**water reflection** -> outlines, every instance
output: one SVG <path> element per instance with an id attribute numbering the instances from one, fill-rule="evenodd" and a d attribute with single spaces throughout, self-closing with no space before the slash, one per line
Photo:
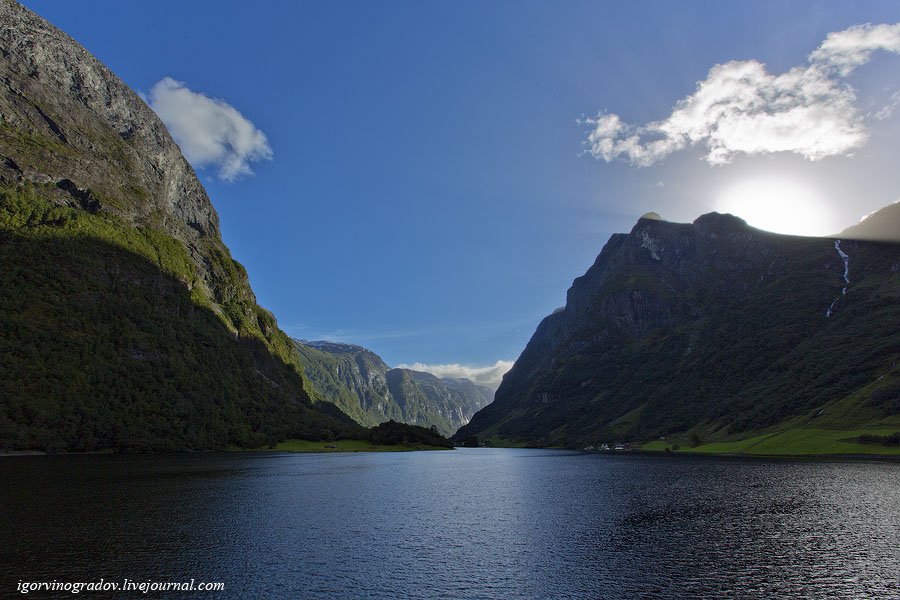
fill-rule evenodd
<path id="1" fill-rule="evenodd" d="M 208 454 L 167 456 L 103 456 L 19 457 L 0 460 L 0 596 L 8 597 L 20 580 L 197 580 L 226 582 L 226 593 L 214 597 L 522 598 L 803 596 L 818 597 L 900 596 L 900 501 L 900 468 L 897 464 L 784 461 L 598 455 L 528 450 L 475 449 L 433 453 L 300 455 L 273 454 Z"/>

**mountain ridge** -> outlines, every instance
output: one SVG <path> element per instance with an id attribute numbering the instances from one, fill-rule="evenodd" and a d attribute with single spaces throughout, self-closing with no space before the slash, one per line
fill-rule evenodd
<path id="1" fill-rule="evenodd" d="M 319 399 L 334 404 L 362 425 L 371 426 L 390 420 L 427 427 L 434 426 L 443 434 L 449 436 L 468 421 L 474 412 L 491 401 L 493 394 L 490 389 L 463 378 L 440 378 L 428 373 L 402 368 L 391 368 L 375 353 L 361 346 L 336 342 L 295 340 L 294 344 L 301 356 L 305 371 Z"/>
<path id="2" fill-rule="evenodd" d="M 565 308 L 544 318 L 498 390 L 493 403 L 475 415 L 454 437 L 476 436 L 496 442 L 578 446 L 616 440 L 646 441 L 668 436 L 691 436 L 716 440 L 744 437 L 844 399 L 880 376 L 884 385 L 891 385 L 900 348 L 897 305 L 900 300 L 900 244 L 845 240 L 841 246 L 849 257 L 849 285 L 844 278 L 844 262 L 834 239 L 783 236 L 754 229 L 735 216 L 710 213 L 688 225 L 641 218 L 629 234 L 613 234 L 585 275 L 576 278 L 568 292 Z M 873 411 L 863 406 L 857 423 L 894 423 L 896 413 Z M 836 348 L 847 344 L 852 350 L 843 355 Z"/>
<path id="3" fill-rule="evenodd" d="M 875 241 L 900 242 L 900 199 L 868 215 L 858 223 L 842 231 L 837 237 Z"/>

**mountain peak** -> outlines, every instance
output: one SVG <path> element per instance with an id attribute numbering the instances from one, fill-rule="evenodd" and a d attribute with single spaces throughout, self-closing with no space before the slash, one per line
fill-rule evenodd
<path id="1" fill-rule="evenodd" d="M 753 228 L 733 214 L 708 213 L 687 224 L 640 219 L 629 235 L 614 234 L 586 273 L 575 280 L 568 291 L 566 309 L 544 318 L 498 389 L 493 403 L 478 413 L 455 436 L 457 440 L 469 436 L 526 444 L 583 446 L 605 440 L 628 439 L 652 440 L 675 434 L 687 440 L 692 433 L 753 437 L 759 430 L 809 414 L 821 416 L 824 403 L 866 398 L 854 393 L 892 368 L 891 337 L 896 332 L 899 245 L 848 241 L 840 250 L 831 239 L 770 234 Z M 889 417 L 893 408 L 866 406 L 863 414 Z M 842 251 L 854 266 L 849 289 Z M 857 426 L 856 416 L 839 422 L 841 426 Z"/>
<path id="2" fill-rule="evenodd" d="M 703 226 L 708 228 L 735 227 L 745 228 L 749 227 L 745 220 L 729 213 L 710 212 L 702 215 L 695 219 L 693 223 L 695 225 Z"/>
<path id="3" fill-rule="evenodd" d="M 733 232 L 737 230 L 745 230 L 750 228 L 746 221 L 739 217 L 728 213 L 709 212 L 698 217 L 691 223 L 672 222 L 664 219 L 655 212 L 648 212 L 641 216 L 631 230 L 631 234 L 646 237 L 647 233 L 658 233 L 665 232 L 672 233 L 693 227 L 703 234 Z"/>
<path id="4" fill-rule="evenodd" d="M 857 224 L 848 228 L 841 232 L 840 236 L 845 238 L 877 241 L 900 242 L 900 199 L 892 204 L 884 207 L 865 217 Z"/>
<path id="5" fill-rule="evenodd" d="M 309 340 L 293 338 L 295 342 L 322 351 L 334 354 L 339 354 L 365 352 L 370 352 L 365 348 L 357 345 L 339 342 L 324 340 Z"/>

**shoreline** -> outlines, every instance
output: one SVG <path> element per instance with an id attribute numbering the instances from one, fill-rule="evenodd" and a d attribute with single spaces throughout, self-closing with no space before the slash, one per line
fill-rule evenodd
<path id="1" fill-rule="evenodd" d="M 235 451 L 260 452 L 316 453 L 328 454 L 334 453 L 371 452 L 377 453 L 382 452 L 401 452 L 424 451 L 453 450 L 453 447 L 436 446 L 424 444 L 375 444 L 368 440 L 360 439 L 345 439 L 332 441 L 285 440 L 272 447 L 265 447 L 253 449 L 240 449 Z"/>
<path id="2" fill-rule="evenodd" d="M 10 451 L 0 451 L 0 458 L 47 456 L 135 455 L 157 455 L 227 453 L 259 453 L 263 452 L 297 454 L 375 453 L 394 452 L 416 452 L 447 451 L 468 448 L 456 447 L 390 445 L 369 445 L 353 447 L 328 447 L 328 443 L 304 441 L 306 447 L 290 447 L 284 442 L 272 448 L 233 448 L 204 450 L 152 451 L 129 452 L 131 451 L 104 450 L 84 452 L 69 452 L 51 453 L 34 450 Z M 780 454 L 722 453 L 679 451 L 671 452 L 635 449 L 620 451 L 595 451 L 573 448 L 551 447 L 485 446 L 479 448 L 483 449 L 536 450 L 548 450 L 563 451 L 587 455 L 620 456 L 631 456 L 723 458 L 778 460 L 864 461 L 885 462 L 900 462 L 900 454 L 851 453 L 841 454 Z M 308 446 L 325 444 L 322 448 Z M 362 440 L 348 440 L 355 443 Z"/>
<path id="3" fill-rule="evenodd" d="M 837 454 L 833 453 L 827 454 L 796 454 L 752 453 L 725 453 L 678 451 L 669 452 L 654 450 L 632 450 L 627 452 L 621 452 L 617 454 L 632 454 L 660 456 L 712 457 L 719 458 L 774 459 L 797 460 L 828 460 L 833 461 L 850 460 L 854 461 L 867 460 L 882 462 L 887 461 L 900 462 L 900 454 L 881 454 L 853 453 Z M 581 451 L 587 453 L 602 453 L 598 452 Z"/>
<path id="4" fill-rule="evenodd" d="M 565 451 L 588 455 L 623 456 L 694 457 L 727 458 L 768 459 L 802 460 L 861 461 L 900 462 L 900 454 L 856 453 L 792 454 L 788 453 L 774 453 L 696 452 L 683 450 L 668 452 L 661 450 L 649 450 L 637 448 L 616 451 L 590 450 L 549 446 L 542 447 L 532 446 L 512 446 L 494 445 L 492 446 L 478 446 L 482 449 L 509 449 L 550 450 Z"/>
<path id="5" fill-rule="evenodd" d="M 367 440 L 340 440 L 333 442 L 314 442 L 306 440 L 286 440 L 272 447 L 246 448 L 230 448 L 195 450 L 149 451 L 123 451 L 112 449 L 78 452 L 49 452 L 37 450 L 0 450 L 0 459 L 10 457 L 49 456 L 133 455 L 159 455 L 225 453 L 257 453 L 262 452 L 308 454 L 350 453 L 365 452 L 373 453 L 452 450 L 456 448 L 439 446 L 394 444 L 395 445 L 373 444 Z"/>
<path id="6" fill-rule="evenodd" d="M 0 458 L 4 457 L 21 456 L 46 456 L 49 454 L 43 451 L 29 450 L 23 451 L 0 451 Z"/>

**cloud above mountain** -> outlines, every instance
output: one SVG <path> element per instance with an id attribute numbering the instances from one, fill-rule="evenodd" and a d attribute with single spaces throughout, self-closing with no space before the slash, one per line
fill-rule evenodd
<path id="1" fill-rule="evenodd" d="M 399 368 L 428 372 L 438 377 L 465 378 L 495 390 L 499 387 L 503 375 L 512 368 L 514 361 L 497 360 L 494 365 L 483 367 L 474 367 L 462 365 L 457 363 L 447 364 L 435 364 L 431 365 L 420 363 L 398 365 Z"/>
<path id="2" fill-rule="evenodd" d="M 249 163 L 272 158 L 273 152 L 264 133 L 232 106 L 225 102 L 191 90 L 182 82 L 166 77 L 158 82 L 151 88 L 147 102 L 163 121 L 189 162 L 197 168 L 215 165 L 220 179 L 230 182 L 253 173 Z"/>
<path id="3" fill-rule="evenodd" d="M 738 154 L 796 153 L 810 160 L 836 155 L 848 155 L 868 141 L 868 130 L 856 104 L 856 91 L 845 79 L 855 68 L 868 62 L 876 51 L 900 53 L 900 28 L 899 24 L 856 25 L 843 31 L 829 33 L 820 46 L 810 54 L 805 64 L 778 75 L 768 73 L 764 64 L 755 60 L 735 61 L 714 65 L 693 94 L 678 101 L 668 118 L 638 126 L 627 124 L 617 114 L 602 112 L 595 117 L 582 120 L 589 128 L 586 144 L 588 154 L 608 162 L 621 158 L 636 166 L 648 166 L 680 150 L 699 145 L 705 145 L 707 162 L 714 165 L 728 164 Z"/>

